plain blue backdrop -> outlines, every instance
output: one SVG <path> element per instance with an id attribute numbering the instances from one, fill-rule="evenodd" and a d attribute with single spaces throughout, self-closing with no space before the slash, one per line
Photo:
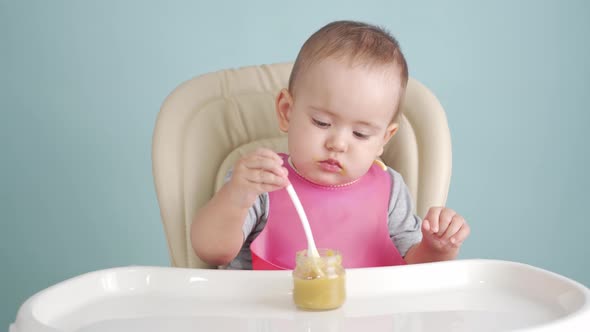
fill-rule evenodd
<path id="1" fill-rule="evenodd" d="M 588 140 L 590 80 L 590 1 L 573 1 L 340 1 L 0 1 L 0 330 L 6 329 L 23 300 L 50 285 L 88 271 L 124 265 L 168 265 L 168 256 L 151 174 L 151 138 L 157 113 L 164 98 L 180 83 L 196 75 L 224 68 L 293 60 L 301 44 L 315 30 L 335 19 L 357 19 L 385 26 L 397 36 L 408 59 L 411 75 L 426 84 L 438 97 L 447 111 L 453 142 L 453 174 L 448 204 L 466 217 L 472 227 L 472 235 L 464 245 L 460 258 L 490 258 L 518 261 L 545 268 L 590 285 L 587 235 L 590 231 L 586 209 L 589 203 L 590 169 Z"/>

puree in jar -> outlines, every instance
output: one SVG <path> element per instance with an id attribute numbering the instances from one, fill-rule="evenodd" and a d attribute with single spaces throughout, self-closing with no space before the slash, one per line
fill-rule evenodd
<path id="1" fill-rule="evenodd" d="M 344 303 L 346 298 L 345 271 L 341 264 L 342 258 L 340 254 L 333 250 L 319 249 L 320 257 L 313 257 L 307 256 L 306 250 L 298 252 L 296 258 L 296 266 L 293 272 L 294 287 L 293 292 L 293 298 L 295 303 L 298 308 L 306 310 L 326 310 L 335 309 L 339 307 Z"/>

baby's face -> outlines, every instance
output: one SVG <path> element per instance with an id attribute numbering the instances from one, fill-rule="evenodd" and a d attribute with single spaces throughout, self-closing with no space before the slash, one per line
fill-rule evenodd
<path id="1" fill-rule="evenodd" d="M 354 181 L 366 173 L 374 161 L 383 151 L 383 146 L 394 133 L 398 124 L 390 124 L 400 95 L 400 75 L 396 68 L 387 68 L 383 67 L 369 68 L 361 66 L 351 67 L 345 60 L 327 59 L 309 68 L 299 79 L 293 100 L 288 112 L 288 122 L 281 127 L 288 130 L 289 150 L 293 164 L 299 173 L 312 182 L 324 185 L 340 185 Z"/>

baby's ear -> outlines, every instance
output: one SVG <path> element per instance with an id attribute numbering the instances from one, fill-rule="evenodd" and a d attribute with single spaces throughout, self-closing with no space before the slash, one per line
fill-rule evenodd
<path id="1" fill-rule="evenodd" d="M 383 145 L 385 145 L 396 133 L 399 127 L 399 124 L 397 123 L 392 123 L 386 128 L 386 132 L 384 136 L 384 141 Z"/>
<path id="2" fill-rule="evenodd" d="M 378 156 L 381 156 L 383 152 L 384 148 L 384 147 L 388 142 L 396 133 L 399 127 L 399 123 L 391 123 L 386 129 L 386 131 L 383 137 L 383 141 Z"/>
<path id="3" fill-rule="evenodd" d="M 282 89 L 279 93 L 276 99 L 275 107 L 278 119 L 280 131 L 287 132 L 288 130 L 290 118 L 290 114 L 292 110 L 293 104 L 293 99 L 290 93 L 287 89 Z"/>

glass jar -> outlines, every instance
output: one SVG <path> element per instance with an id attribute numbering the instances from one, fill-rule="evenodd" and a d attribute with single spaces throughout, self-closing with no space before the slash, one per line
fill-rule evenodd
<path id="1" fill-rule="evenodd" d="M 319 249 L 320 257 L 312 257 L 307 255 L 307 250 L 297 251 L 296 258 L 296 266 L 293 272 L 294 287 L 293 292 L 293 298 L 295 303 L 298 308 L 306 310 L 326 310 L 335 309 L 341 306 L 344 302 L 346 298 L 345 271 L 342 265 L 342 257 L 340 253 L 336 251 L 328 249 Z"/>

